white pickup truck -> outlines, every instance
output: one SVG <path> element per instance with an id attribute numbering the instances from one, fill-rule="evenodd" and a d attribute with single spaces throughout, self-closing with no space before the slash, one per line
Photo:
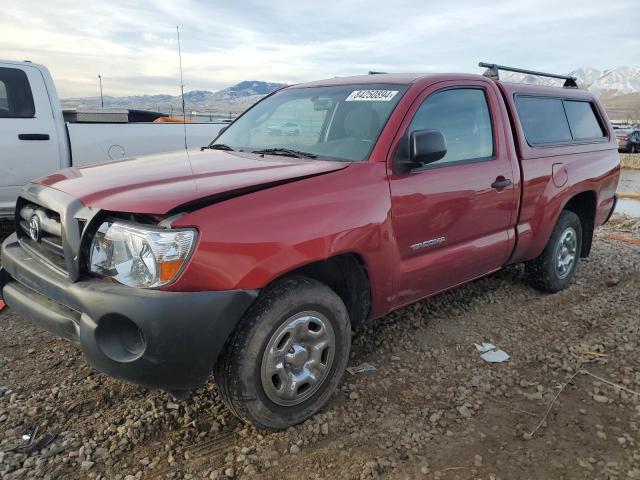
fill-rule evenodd
<path id="1" fill-rule="evenodd" d="M 0 218 L 13 215 L 15 201 L 22 186 L 31 180 L 68 166 L 78 166 L 99 163 L 153 153 L 176 150 L 185 148 L 185 127 L 187 148 L 195 148 L 209 144 L 227 124 L 223 123 L 103 123 L 73 123 L 65 120 L 56 89 L 47 67 L 29 62 L 0 61 Z"/>

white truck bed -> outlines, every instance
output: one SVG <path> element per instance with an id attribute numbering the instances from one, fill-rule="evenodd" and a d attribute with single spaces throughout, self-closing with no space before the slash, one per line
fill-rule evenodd
<path id="1" fill-rule="evenodd" d="M 186 124 L 176 123 L 70 123 L 65 121 L 54 83 L 46 67 L 28 62 L 0 61 L 0 217 L 12 217 L 16 199 L 23 185 L 36 178 L 42 177 L 61 168 L 94 164 L 185 148 L 185 128 L 187 136 L 187 148 L 197 148 L 208 145 L 227 123 Z M 126 161 L 121 167 L 126 169 Z"/>

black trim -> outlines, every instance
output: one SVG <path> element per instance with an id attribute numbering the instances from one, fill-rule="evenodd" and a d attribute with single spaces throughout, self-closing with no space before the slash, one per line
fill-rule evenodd
<path id="1" fill-rule="evenodd" d="M 613 214 L 617 205 L 618 200 L 618 196 L 619 195 L 615 194 L 613 196 L 613 205 L 609 213 L 606 218 L 602 224 L 603 225 L 607 223 L 609 221 Z"/>
<path id="2" fill-rule="evenodd" d="M 21 246 L 14 232 L 2 244 L 2 268 L 0 272 L 0 290 L 7 306 L 29 317 L 37 324 L 55 334 L 79 344 L 90 364 L 100 371 L 132 382 L 166 390 L 186 390 L 195 388 L 206 381 L 227 339 L 258 294 L 257 290 L 242 290 L 195 292 L 175 292 L 127 287 L 110 281 L 92 279 L 73 282 L 32 258 Z M 104 342 L 104 332 L 110 332 L 108 340 Z"/>

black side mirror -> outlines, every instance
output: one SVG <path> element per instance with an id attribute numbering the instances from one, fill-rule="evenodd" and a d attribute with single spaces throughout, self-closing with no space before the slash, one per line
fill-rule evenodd
<path id="1" fill-rule="evenodd" d="M 395 171 L 398 173 L 405 173 L 413 169 L 418 168 L 441 159 L 445 156 L 447 152 L 446 141 L 444 136 L 439 130 L 419 130 L 411 133 L 409 137 L 409 144 L 408 159 L 400 159 L 396 161 L 396 166 Z"/>

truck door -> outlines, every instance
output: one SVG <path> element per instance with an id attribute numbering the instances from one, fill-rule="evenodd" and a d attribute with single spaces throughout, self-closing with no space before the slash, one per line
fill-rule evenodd
<path id="1" fill-rule="evenodd" d="M 408 135 L 415 130 L 439 130 L 446 138 L 447 154 L 440 160 L 408 173 L 388 173 L 392 198 L 392 218 L 399 258 L 395 264 L 394 279 L 395 305 L 405 304 L 499 269 L 507 261 L 514 246 L 514 227 L 517 216 L 519 172 L 514 172 L 512 167 L 515 155 L 506 125 L 497 119 L 507 119 L 504 105 L 495 90 L 482 81 L 469 81 L 462 84 L 454 82 L 441 82 L 425 90 L 414 103 L 398 134 L 400 147 L 393 155 L 408 154 L 408 147 L 403 150 L 402 141 L 408 143 Z"/>
<path id="2" fill-rule="evenodd" d="M 11 210 L 21 187 L 29 181 L 60 168 L 60 158 L 57 144 L 58 140 L 51 105 L 43 77 L 37 68 L 26 65 L 1 64 L 0 69 L 0 210 Z"/>

